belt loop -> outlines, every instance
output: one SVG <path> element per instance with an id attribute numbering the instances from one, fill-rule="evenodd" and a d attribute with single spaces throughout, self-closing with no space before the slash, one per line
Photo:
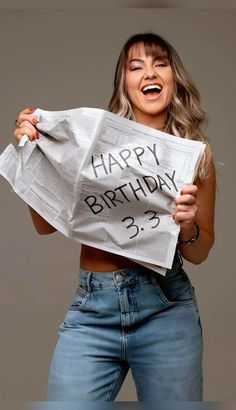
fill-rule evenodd
<path id="1" fill-rule="evenodd" d="M 179 258 L 179 261 L 182 268 L 183 265 L 183 259 L 181 254 L 180 253 L 178 249 L 177 254 Z"/>
<path id="2" fill-rule="evenodd" d="M 88 272 L 87 279 L 87 288 L 89 292 L 91 292 L 91 288 L 90 279 L 93 273 L 94 272 Z"/>
<path id="3" fill-rule="evenodd" d="M 158 282 L 156 275 L 157 274 L 152 273 L 148 274 L 151 275 L 149 277 L 152 284 L 155 286 Z"/>

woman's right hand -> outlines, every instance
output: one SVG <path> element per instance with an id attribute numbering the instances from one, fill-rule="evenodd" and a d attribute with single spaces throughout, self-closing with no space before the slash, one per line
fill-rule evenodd
<path id="1" fill-rule="evenodd" d="M 33 115 L 34 109 L 32 108 L 28 108 L 22 111 L 21 111 L 18 117 L 15 121 L 15 123 L 16 127 L 13 135 L 17 142 L 19 143 L 23 135 L 27 135 L 30 141 L 32 141 L 36 139 L 39 139 L 39 134 L 35 127 L 38 121 L 37 120 Z"/>

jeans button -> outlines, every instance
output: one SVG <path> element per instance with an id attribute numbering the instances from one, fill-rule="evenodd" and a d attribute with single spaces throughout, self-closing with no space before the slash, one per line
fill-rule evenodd
<path id="1" fill-rule="evenodd" d="M 122 282 L 124 278 L 122 275 L 118 275 L 117 274 L 116 279 L 118 282 Z"/>

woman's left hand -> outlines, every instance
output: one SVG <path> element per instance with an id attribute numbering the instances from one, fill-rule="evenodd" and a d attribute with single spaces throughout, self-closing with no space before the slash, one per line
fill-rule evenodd
<path id="1" fill-rule="evenodd" d="M 176 198 L 175 202 L 176 204 L 176 209 L 174 215 L 173 213 L 173 218 L 176 223 L 180 225 L 181 229 L 186 230 L 192 230 L 195 222 L 198 208 L 197 201 L 197 195 L 198 187 L 195 185 L 187 185 L 183 187 L 180 193 L 180 196 Z"/>
<path id="2" fill-rule="evenodd" d="M 202 179 L 198 178 L 192 184 L 184 186 L 179 195 L 175 200 L 176 206 L 173 216 L 174 221 L 178 224 L 180 228 L 178 244 L 178 248 L 183 258 L 195 264 L 198 264 L 202 262 L 207 258 L 209 251 L 213 245 L 214 241 L 214 220 L 215 198 L 215 191 L 216 183 L 214 162 L 211 156 L 210 158 L 210 162 L 206 169 L 207 178 Z M 198 225 L 200 234 L 196 241 L 191 242 L 191 246 L 184 246 L 190 241 L 198 235 L 198 229 L 194 223 Z"/>

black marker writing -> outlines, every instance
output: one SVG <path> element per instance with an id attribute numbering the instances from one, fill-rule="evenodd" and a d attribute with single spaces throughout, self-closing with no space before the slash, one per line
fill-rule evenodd
<path id="1" fill-rule="evenodd" d="M 129 239 L 132 239 L 139 235 L 141 229 L 142 232 L 144 229 L 142 226 L 141 228 L 135 223 L 135 219 L 133 217 L 129 216 L 126 217 L 121 220 L 123 221 L 121 222 L 126 223 L 126 228 L 128 231 L 131 230 L 132 234 L 133 235 L 129 236 Z M 149 229 L 154 229 L 158 227 L 160 223 L 160 219 L 156 212 L 152 210 L 149 210 L 143 213 L 146 215 L 151 214 L 151 216 L 149 219 L 149 221 L 155 220 L 155 225 L 149 227 Z"/>
<path id="2" fill-rule="evenodd" d="M 168 193 L 172 191 L 178 191 L 175 181 L 175 171 L 173 171 L 172 176 L 165 172 L 165 177 L 158 175 L 154 176 L 150 175 L 147 175 L 141 178 L 136 178 L 135 181 L 130 182 L 121 185 L 113 189 L 108 190 L 101 194 L 96 195 L 91 195 L 87 196 L 84 200 L 92 212 L 95 215 L 103 211 L 106 206 L 110 209 L 119 205 L 121 205 L 127 202 L 137 201 L 141 201 L 145 197 L 147 197 L 149 193 L 152 194 L 156 191 L 160 191 Z"/>
<path id="3" fill-rule="evenodd" d="M 168 193 L 172 191 L 178 191 L 175 181 L 175 171 L 173 171 L 171 176 L 167 173 L 163 176 L 158 175 L 154 176 L 148 175 L 138 178 L 134 181 L 123 184 L 113 189 L 108 190 L 101 194 L 87 196 L 84 200 L 94 215 L 103 211 L 104 207 L 112 208 L 125 203 L 135 201 L 139 201 L 156 191 L 160 191 Z"/>
<path id="4" fill-rule="evenodd" d="M 97 178 L 101 176 L 107 175 L 113 173 L 117 169 L 123 170 L 126 167 L 130 167 L 132 162 L 133 166 L 143 166 L 145 163 L 145 155 L 147 152 L 149 156 L 146 158 L 146 165 L 150 160 L 150 154 L 148 153 L 148 151 L 152 154 L 156 165 L 160 165 L 157 155 L 157 148 L 155 142 L 152 146 L 140 147 L 142 146 L 137 146 L 131 149 L 123 149 L 119 152 L 115 154 L 113 153 L 101 154 L 94 156 L 93 154 L 91 157 L 91 164 L 94 175 Z"/>

